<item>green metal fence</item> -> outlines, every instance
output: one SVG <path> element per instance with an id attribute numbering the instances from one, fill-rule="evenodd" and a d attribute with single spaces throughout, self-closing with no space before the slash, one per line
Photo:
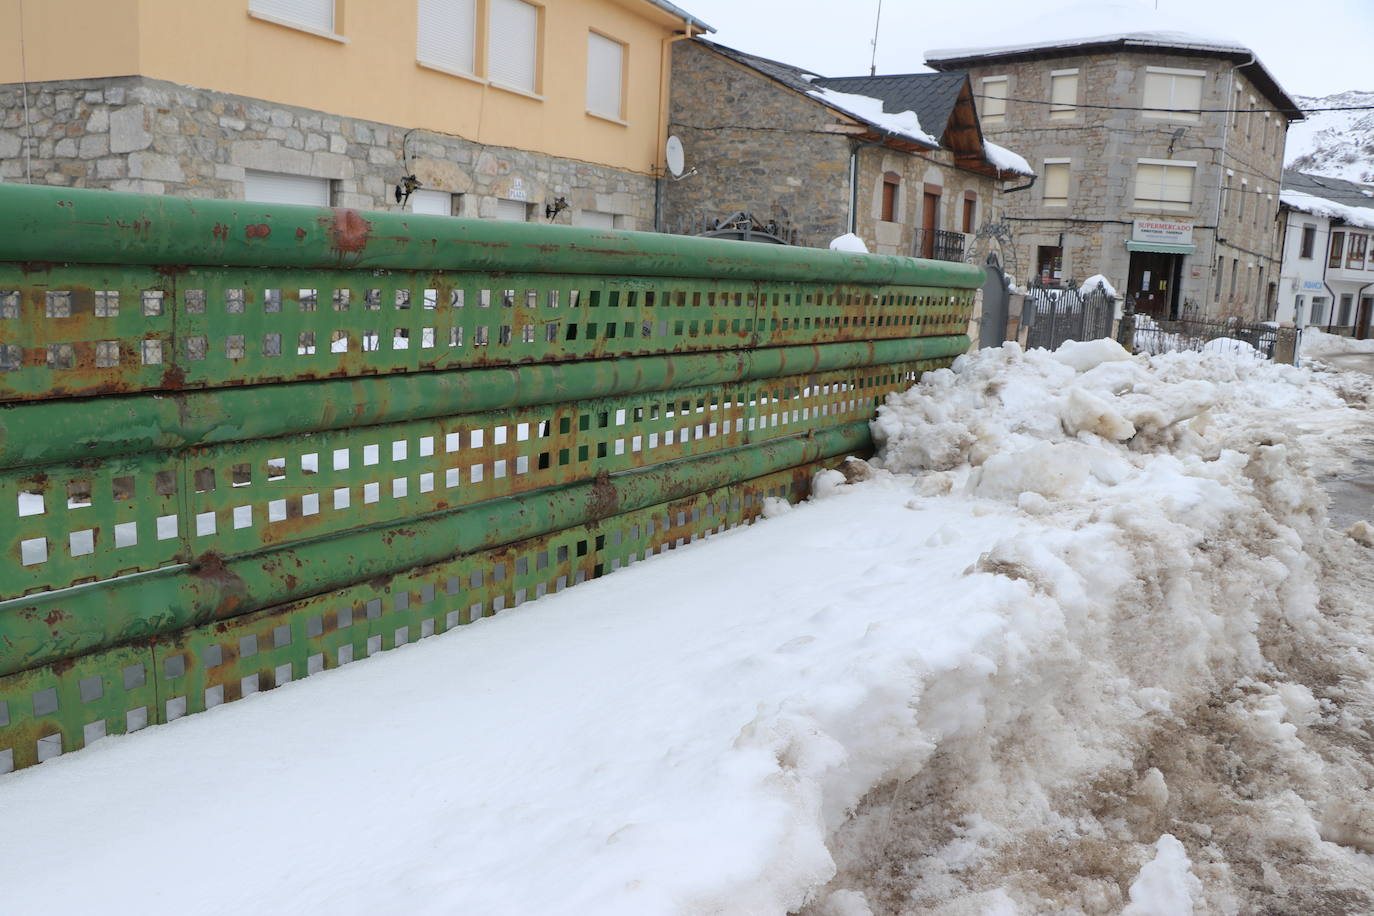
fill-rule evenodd
<path id="1" fill-rule="evenodd" d="M 957 264 L 636 233 L 0 185 L 0 677 L 0 772 L 29 765 L 111 734 L 162 722 L 462 625 L 758 517 L 765 497 L 802 498 L 816 469 L 869 447 L 868 421 L 880 399 L 967 349 L 964 332 L 981 271 Z"/>

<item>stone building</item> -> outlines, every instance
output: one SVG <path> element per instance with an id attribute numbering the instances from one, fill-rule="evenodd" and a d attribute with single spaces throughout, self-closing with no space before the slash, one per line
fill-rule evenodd
<path id="1" fill-rule="evenodd" d="M 1369 338 L 1374 317 L 1374 186 L 1290 170 L 1284 170 L 1281 197 L 1281 215 L 1283 230 L 1282 267 L 1275 313 L 1269 317 L 1301 327 L 1316 326 L 1331 332 Z"/>
<path id="2" fill-rule="evenodd" d="M 858 234 L 873 252 L 962 260 L 997 244 L 996 239 L 974 239 L 981 227 L 998 222 L 1003 188 L 1032 181 L 1028 164 L 1013 153 L 984 143 L 970 86 L 964 74 L 922 74 L 898 76 L 830 78 L 698 39 L 674 45 L 670 129 L 683 143 L 688 174 L 666 184 L 664 209 L 669 230 L 690 231 L 740 212 L 750 214 L 756 222 L 775 224 L 790 242 L 823 247 L 846 231 Z"/>
<path id="3" fill-rule="evenodd" d="M 1144 312 L 1165 316 L 1193 313 L 1261 318 L 1272 312 L 1279 273 L 1278 197 L 1287 124 L 1302 117 L 1296 105 L 1249 50 L 1237 44 L 1170 32 L 1136 32 L 1006 47 L 929 52 L 926 64 L 940 71 L 969 72 L 988 135 L 1026 155 L 1041 177 L 1036 193 L 1008 196 L 1005 213 L 1014 242 L 1017 278 L 1052 283 L 1103 274 Z"/>
<path id="4" fill-rule="evenodd" d="M 235 0 L 187 5 L 174 0 L 46 0 L 17 9 L 18 0 L 0 0 L 0 19 L 24 27 L 0 31 L 0 180 L 150 193 L 395 210 L 394 188 L 409 174 L 421 183 L 405 208 L 448 215 L 543 220 L 547 206 L 566 201 L 556 220 L 603 227 L 652 229 L 666 123 L 666 71 L 672 42 L 709 28 L 666 0 L 564 0 L 547 6 L 516 0 Z"/>

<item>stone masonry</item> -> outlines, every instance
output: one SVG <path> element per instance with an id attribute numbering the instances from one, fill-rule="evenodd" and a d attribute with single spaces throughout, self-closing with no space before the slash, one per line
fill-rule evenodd
<path id="1" fill-rule="evenodd" d="M 245 170 L 330 179 L 333 205 L 365 209 L 396 209 L 392 190 L 405 171 L 401 151 L 404 141 L 411 168 L 426 188 L 458 193 L 455 216 L 492 217 L 498 198 L 526 200 L 542 220 L 544 204 L 565 196 L 570 206 L 556 221 L 570 223 L 578 210 L 616 215 L 617 228 L 650 230 L 654 220 L 654 179 L 649 176 L 543 154 L 482 145 L 456 137 L 403 128 L 134 76 L 29 84 L 27 125 L 20 85 L 0 85 L 0 180 L 38 184 L 242 200 Z"/>
<path id="2" fill-rule="evenodd" d="M 696 173 L 666 184 L 664 213 L 670 229 L 701 217 L 725 217 L 736 211 L 750 212 L 759 219 L 775 219 L 798 229 L 798 244 L 822 247 L 849 230 L 851 152 L 858 147 L 856 231 L 876 254 L 916 254 L 916 232 L 920 225 L 923 184 L 942 187 L 940 228 L 960 231 L 965 191 L 977 195 L 977 225 L 999 218 L 993 206 L 997 185 L 992 178 L 954 167 L 952 154 L 945 150 L 913 153 L 862 141 L 834 130 L 847 119 L 830 108 L 694 41 L 674 44 L 670 128 L 683 142 L 687 169 Z M 894 172 L 901 178 L 895 221 L 886 222 L 880 219 L 883 173 Z"/>
<path id="3" fill-rule="evenodd" d="M 1042 185 L 1025 194 L 1005 196 L 1006 215 L 1013 228 L 1022 283 L 1034 273 L 1037 247 L 1063 245 L 1064 276 L 1082 279 L 1101 272 L 1125 293 L 1133 219 L 1160 217 L 1193 223 L 1195 252 L 1184 256 L 1179 305 L 1204 313 L 1262 318 L 1269 285 L 1278 279 L 1278 195 L 1286 121 L 1270 101 L 1228 60 L 1216 55 L 1126 52 L 1089 55 L 1067 49 L 1028 60 L 952 61 L 950 65 L 969 70 L 976 94 L 982 94 L 983 77 L 1009 77 L 1004 124 L 982 124 L 988 137 L 1023 154 L 1039 172 L 1046 159 L 1071 159 L 1068 207 L 1045 205 Z M 1050 71 L 1077 68 L 1079 103 L 1139 109 L 1147 65 L 1204 71 L 1202 109 L 1256 108 L 1254 115 L 1203 111 L 1197 121 L 1145 117 L 1143 111 L 1078 108 L 1070 119 L 1051 119 L 1049 106 L 1015 101 L 1050 99 Z M 1136 164 L 1140 158 L 1197 162 L 1191 208 L 1185 212 L 1138 209 L 1134 203 Z"/>

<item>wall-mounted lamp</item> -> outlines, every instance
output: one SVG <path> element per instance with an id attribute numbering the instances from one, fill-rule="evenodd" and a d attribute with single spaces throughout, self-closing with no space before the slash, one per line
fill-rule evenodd
<path id="1" fill-rule="evenodd" d="M 557 197 L 554 202 L 550 204 L 546 204 L 545 211 L 546 218 L 552 222 L 562 212 L 569 209 L 569 204 L 565 197 Z"/>
<path id="2" fill-rule="evenodd" d="M 395 187 L 394 194 L 397 204 L 404 207 L 408 199 L 415 190 L 419 189 L 422 185 L 414 174 L 406 174 Z"/>

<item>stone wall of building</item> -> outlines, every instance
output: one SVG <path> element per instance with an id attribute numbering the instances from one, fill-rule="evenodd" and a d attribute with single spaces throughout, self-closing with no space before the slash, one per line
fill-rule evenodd
<path id="1" fill-rule="evenodd" d="M 952 153 L 945 150 L 914 154 L 878 147 L 867 146 L 860 149 L 858 186 L 860 190 L 857 224 L 858 234 L 868 242 L 875 253 L 917 256 L 921 254 L 919 231 L 924 228 L 923 196 L 928 187 L 940 195 L 937 229 L 963 233 L 963 208 L 966 195 L 971 193 L 975 202 L 973 229 L 1001 219 L 996 182 L 991 178 L 954 167 Z M 900 178 L 894 221 L 882 221 L 882 197 L 884 178 L 891 172 Z M 973 252 L 972 237 L 965 239 L 967 253 Z"/>
<path id="2" fill-rule="evenodd" d="M 795 227 L 800 244 L 822 246 L 848 230 L 848 177 L 851 142 L 847 136 L 825 132 L 840 120 L 834 112 L 697 43 L 688 41 L 673 45 L 670 131 L 682 139 L 689 177 L 665 183 L 665 227 L 675 232 L 702 218 L 723 218 L 738 210 Z"/>
<path id="3" fill-rule="evenodd" d="M 654 226 L 655 181 L 651 176 L 520 150 L 483 146 L 460 138 L 355 119 L 134 76 L 29 84 L 27 115 L 20 85 L 0 85 L 0 180 L 72 187 L 97 188 L 179 196 L 243 199 L 245 170 L 330 179 L 333 205 L 367 209 L 397 209 L 391 191 L 406 170 L 401 151 L 404 142 L 409 166 L 426 188 L 455 193 L 455 216 L 493 217 L 498 199 L 525 200 L 534 219 L 542 219 L 544 205 L 565 196 L 570 206 L 556 221 L 570 223 L 585 211 L 614 215 L 617 228 L 651 230 Z"/>
<path id="4" fill-rule="evenodd" d="M 1228 61 L 1217 57 L 1133 52 L 1095 55 L 1071 54 L 1028 61 L 990 62 L 969 69 L 976 95 L 982 95 L 984 77 L 1008 77 L 1005 122 L 982 125 L 988 137 L 1023 154 L 1043 177 L 1031 192 L 1005 196 L 1005 211 L 1015 233 L 1018 261 L 1028 266 L 1018 279 L 1027 280 L 1033 273 L 1039 246 L 1063 246 L 1065 276 L 1081 279 L 1100 272 L 1126 293 L 1132 225 L 1134 219 L 1160 217 L 1193 223 L 1195 252 L 1184 259 L 1179 303 L 1210 313 L 1232 314 L 1255 309 L 1259 270 L 1263 265 L 1266 285 L 1276 274 L 1278 250 L 1275 220 L 1282 154 L 1282 117 Z M 1141 108 L 1147 66 L 1205 71 L 1201 106 L 1205 109 L 1231 109 L 1236 85 L 1247 105 L 1252 94 L 1257 101 L 1257 124 L 1267 111 L 1272 126 L 1266 143 L 1258 129 L 1245 136 L 1246 115 L 1235 115 L 1204 111 L 1196 121 L 1146 116 Z M 1185 212 L 1135 207 L 1135 173 L 1139 158 L 1197 162 L 1191 207 Z M 1118 108 L 1077 108 L 1069 118 L 1051 118 L 1049 101 L 1052 71 L 1078 69 L 1078 102 Z M 1045 204 L 1044 164 L 1053 159 L 1070 159 L 1068 204 L 1058 206 Z M 1221 195 L 1223 187 L 1246 176 L 1249 195 L 1244 220 Z M 1241 259 L 1241 278 L 1235 299 L 1228 297 L 1232 257 Z M 1225 264 L 1223 295 L 1217 297 L 1216 266 L 1220 256 Z M 1244 291 L 1246 262 L 1253 262 L 1248 298 Z"/>

